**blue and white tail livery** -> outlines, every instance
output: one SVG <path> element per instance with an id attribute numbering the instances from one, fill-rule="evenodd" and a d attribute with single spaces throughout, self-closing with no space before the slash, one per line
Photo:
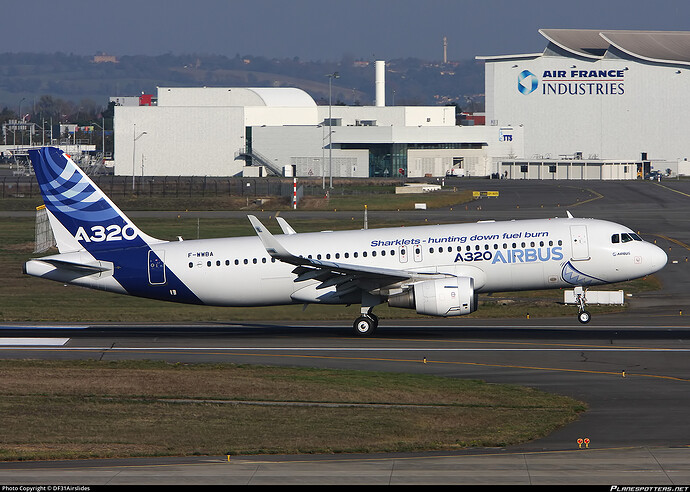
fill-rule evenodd
<path id="1" fill-rule="evenodd" d="M 663 251 L 622 225 L 595 219 L 559 218 L 327 232 L 297 233 L 282 217 L 279 222 L 282 235 L 273 235 L 255 216 L 248 216 L 256 236 L 183 241 L 163 241 L 144 234 L 81 170 L 69 157 L 57 148 L 45 147 L 29 151 L 60 253 L 26 262 L 25 274 L 123 294 L 178 302 L 223 306 L 252 306 L 321 303 L 326 304 L 361 304 L 361 314 L 353 324 L 356 334 L 371 335 L 379 322 L 372 309 L 385 301 L 391 306 L 414 309 L 421 314 L 446 317 L 467 314 L 476 310 L 479 293 L 570 287 L 582 288 L 640 277 L 662 269 L 668 259 Z M 589 322 L 585 295 L 578 296 L 580 322 Z"/>
<path id="2" fill-rule="evenodd" d="M 93 253 L 110 249 L 149 245 L 160 242 L 142 233 L 66 154 L 57 148 L 43 147 L 44 148 L 28 150 L 56 239 L 58 248 L 61 253 L 84 250 Z"/>

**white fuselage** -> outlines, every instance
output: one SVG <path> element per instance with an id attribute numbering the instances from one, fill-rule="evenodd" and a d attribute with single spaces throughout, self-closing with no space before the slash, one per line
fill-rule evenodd
<path id="1" fill-rule="evenodd" d="M 611 242 L 612 235 L 633 232 L 615 223 L 591 219 L 543 219 L 530 220 L 291 234 L 276 236 L 287 250 L 295 255 L 348 265 L 367 266 L 473 277 L 476 291 L 487 292 L 555 288 L 617 282 L 646 275 L 663 267 L 666 261 L 664 252 L 652 244 L 643 241 Z M 271 258 L 257 236 L 162 243 L 153 247 L 169 269 L 207 305 L 248 306 L 320 302 L 313 287 L 318 281 L 295 282 L 294 266 Z M 571 275 L 564 279 L 564 268 L 568 262 L 588 278 L 581 281 Z"/>

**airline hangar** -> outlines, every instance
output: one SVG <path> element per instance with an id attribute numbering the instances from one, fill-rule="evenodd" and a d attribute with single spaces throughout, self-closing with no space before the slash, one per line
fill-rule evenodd
<path id="1" fill-rule="evenodd" d="M 629 177 L 630 170 L 622 167 L 637 162 L 651 163 L 653 168 L 689 174 L 690 142 L 686 130 L 690 125 L 690 100 L 686 96 L 690 91 L 690 32 L 617 31 L 567 29 L 540 29 L 548 44 L 542 53 L 476 57 L 485 61 L 486 125 L 511 125 L 524 128 L 524 160 L 502 162 L 497 170 L 512 177 L 566 177 L 573 160 L 592 161 L 590 176 L 578 166 L 575 178 Z"/>

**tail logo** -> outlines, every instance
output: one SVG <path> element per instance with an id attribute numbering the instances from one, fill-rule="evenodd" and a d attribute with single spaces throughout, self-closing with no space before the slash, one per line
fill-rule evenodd
<path id="1" fill-rule="evenodd" d="M 39 179 L 39 183 L 43 184 L 42 189 L 47 207 L 53 211 L 67 214 L 77 220 L 93 222 L 105 222 L 114 219 L 119 215 L 110 205 L 103 195 L 86 176 L 82 174 L 74 162 L 66 157 L 58 149 L 41 149 L 40 152 L 43 159 L 44 166 L 39 166 L 36 170 Z"/>

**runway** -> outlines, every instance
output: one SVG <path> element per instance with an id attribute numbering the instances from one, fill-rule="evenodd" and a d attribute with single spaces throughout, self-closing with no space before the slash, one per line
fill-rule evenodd
<path id="1" fill-rule="evenodd" d="M 682 484 L 690 477 L 690 426 L 687 419 L 690 402 L 690 324 L 685 316 L 648 316 L 643 323 L 632 325 L 627 315 L 598 316 L 585 328 L 572 319 L 469 321 L 448 323 L 426 322 L 384 323 L 374 339 L 353 338 L 344 323 L 274 324 L 133 325 L 123 326 L 97 325 L 41 330 L 45 343 L 27 335 L 25 344 L 8 345 L 6 341 L 38 331 L 36 327 L 14 329 L 3 325 L 0 358 L 26 358 L 153 359 L 174 362 L 226 362 L 411 372 L 525 385 L 583 400 L 590 406 L 577 422 L 539 440 L 503 450 L 471 450 L 449 454 L 440 453 L 388 456 L 231 457 L 229 464 L 226 457 L 141 460 L 105 460 L 43 464 L 0 464 L 0 483 L 164 483 L 168 478 L 176 483 L 392 483 L 629 483 Z M 589 438 L 589 448 L 580 450 L 577 439 Z M 583 477 L 580 466 L 596 472 Z"/>
<path id="2" fill-rule="evenodd" d="M 614 220 L 641 232 L 645 240 L 656 241 L 669 255 L 669 264 L 657 274 L 663 285 L 662 291 L 633 297 L 625 314 L 595 316 L 588 325 L 580 325 L 574 317 L 551 319 L 522 319 L 382 320 L 375 337 L 364 339 L 351 336 L 351 322 L 227 322 L 196 324 L 84 324 L 67 326 L 30 323 L 0 326 L 0 358 L 93 359 L 151 359 L 190 363 L 225 362 L 410 372 L 524 385 L 586 401 L 588 409 L 579 420 L 544 438 L 512 448 L 393 456 L 277 456 L 211 457 L 35 463 L 0 463 L 0 483 L 136 484 L 482 484 L 688 484 L 690 480 L 690 274 L 690 218 L 686 210 L 690 197 L 690 183 L 607 182 L 551 183 L 486 182 L 486 189 L 501 188 L 501 200 L 474 202 L 464 210 L 424 211 L 428 221 L 447 222 L 450 216 L 457 221 L 565 216 L 564 202 L 574 215 Z M 395 212 L 369 212 L 369 221 L 384 217 Z M 587 449 L 579 449 L 578 438 L 591 440 Z M 22 345 L 7 340 L 19 338 L 31 340 Z M 405 212 L 419 221 L 418 212 Z"/>

